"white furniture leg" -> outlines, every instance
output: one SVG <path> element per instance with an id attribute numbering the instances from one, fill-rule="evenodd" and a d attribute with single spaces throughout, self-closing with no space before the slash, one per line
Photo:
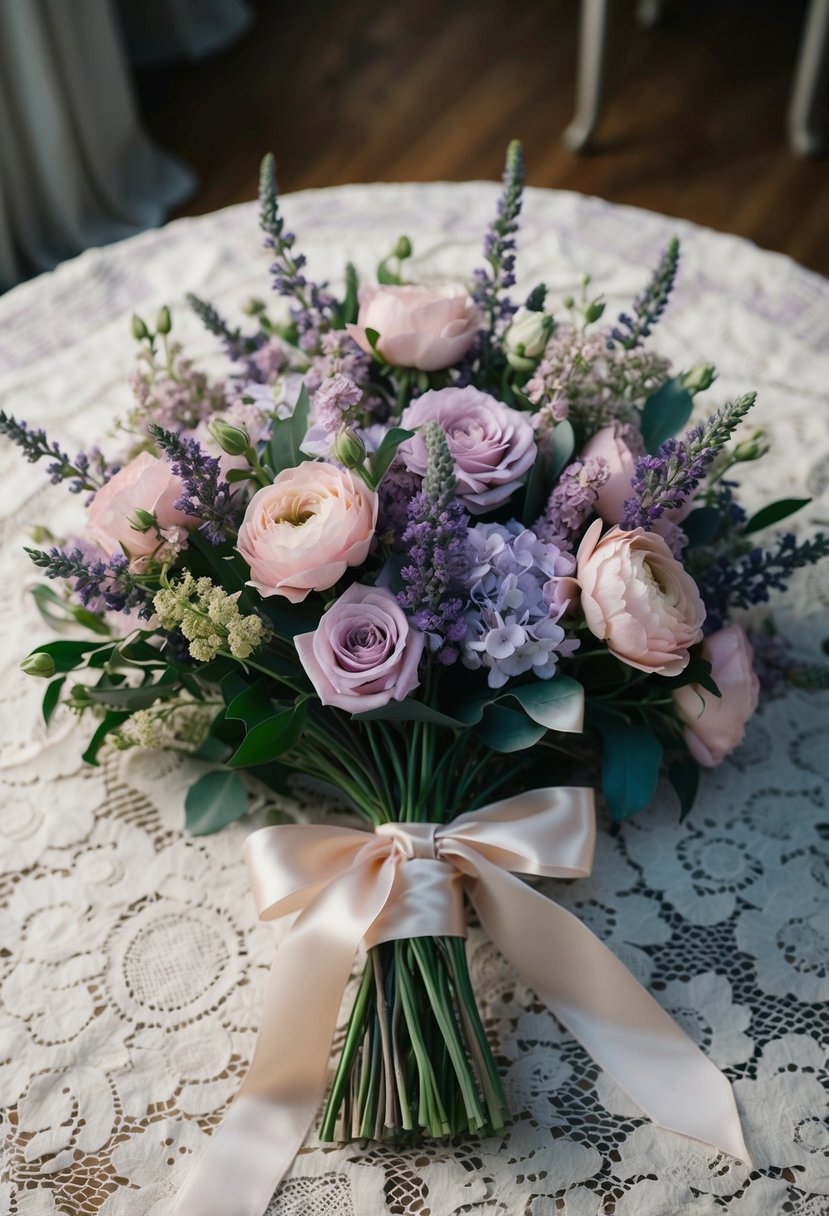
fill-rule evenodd
<path id="1" fill-rule="evenodd" d="M 816 103 L 822 80 L 826 74 L 829 57 L 829 0 L 811 0 L 805 21 L 788 111 L 788 136 L 791 149 L 798 156 L 809 157 L 819 154 L 826 146 L 826 118 L 821 122 L 816 115 Z"/>
<path id="2" fill-rule="evenodd" d="M 603 92 L 605 58 L 610 0 L 582 0 L 580 24 L 576 100 L 576 111 L 572 121 L 563 134 L 564 143 L 572 150 L 579 152 L 586 150 L 599 119 Z"/>

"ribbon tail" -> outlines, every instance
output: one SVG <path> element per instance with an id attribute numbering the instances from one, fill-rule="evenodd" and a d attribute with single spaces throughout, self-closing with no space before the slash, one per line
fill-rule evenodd
<path id="1" fill-rule="evenodd" d="M 395 874 L 393 863 L 375 861 L 351 868 L 327 886 L 300 915 L 279 947 L 269 980 L 259 1035 L 248 1071 L 237 1096 L 177 1199 L 177 1216 L 262 1216 L 279 1182 L 290 1169 L 325 1094 L 330 1050 L 342 999 L 360 943 L 388 900 Z"/>
<path id="2" fill-rule="evenodd" d="M 481 857 L 463 850 L 476 873 L 467 890 L 488 936 L 567 1028 L 656 1124 L 710 1145 L 750 1164 L 731 1084 L 717 1068 L 591 930 L 568 911 Z"/>

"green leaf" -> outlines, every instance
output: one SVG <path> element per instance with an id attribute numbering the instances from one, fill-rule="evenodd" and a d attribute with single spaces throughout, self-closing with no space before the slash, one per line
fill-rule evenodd
<path id="1" fill-rule="evenodd" d="M 106 686 L 87 687 L 86 694 L 91 702 L 114 708 L 122 708 L 133 712 L 150 707 L 158 701 L 175 694 L 180 689 L 177 676 L 174 682 L 156 682 L 135 686 L 123 685 L 118 687 Z"/>
<path id="2" fill-rule="evenodd" d="M 570 461 L 575 449 L 575 434 L 571 423 L 566 419 L 557 424 L 553 430 L 551 440 L 551 470 L 553 483 L 557 478 L 564 468 Z"/>
<path id="3" fill-rule="evenodd" d="M 58 595 L 53 588 L 44 584 L 38 584 L 33 588 L 31 593 L 42 617 L 52 626 L 59 629 L 72 621 L 100 636 L 109 637 L 112 631 L 106 621 L 85 607 L 74 604 Z"/>
<path id="4" fill-rule="evenodd" d="M 297 705 L 260 722 L 249 730 L 240 746 L 228 762 L 228 767 L 234 768 L 249 767 L 270 762 L 296 745 L 302 733 L 307 717 L 307 699 L 303 698 Z"/>
<path id="5" fill-rule="evenodd" d="M 42 714 L 44 722 L 48 724 L 59 702 L 61 692 L 66 680 L 66 676 L 62 676 L 58 678 L 51 680 L 47 688 L 42 701 Z"/>
<path id="6" fill-rule="evenodd" d="M 548 729 L 568 733 L 582 733 L 584 726 L 584 689 L 574 678 L 562 674 L 558 674 L 548 680 L 539 680 L 510 690 L 506 695 L 519 702 L 526 713 L 532 720 Z"/>
<path id="7" fill-rule="evenodd" d="M 680 805 L 680 822 L 684 821 L 692 809 L 698 792 L 700 777 L 700 769 L 696 761 L 690 755 L 672 760 L 667 769 L 667 776 L 678 798 Z"/>
<path id="8" fill-rule="evenodd" d="M 535 745 L 546 732 L 546 728 L 533 721 L 521 712 L 498 705 L 493 704 L 486 707 L 480 723 L 476 728 L 476 733 L 486 745 L 496 752 L 510 753 L 527 749 Z"/>
<path id="9" fill-rule="evenodd" d="M 185 801 L 185 819 L 187 830 L 195 836 L 211 834 L 241 818 L 247 810 L 247 794 L 238 774 L 222 770 L 207 773 L 196 781 L 188 790 Z"/>
<path id="10" fill-rule="evenodd" d="M 35 648 L 31 654 L 43 653 L 47 654 L 53 659 L 57 673 L 66 673 L 86 664 L 87 657 L 97 650 L 108 659 L 114 647 L 114 642 L 108 645 L 99 641 L 71 641 L 67 640 L 50 642 Z"/>
<path id="11" fill-rule="evenodd" d="M 255 476 L 251 470 L 233 468 L 228 471 L 225 476 L 225 480 L 230 484 L 249 480 L 253 480 Z"/>
<path id="12" fill-rule="evenodd" d="M 705 545 L 709 543 L 717 536 L 721 522 L 720 512 L 715 507 L 700 507 L 691 511 L 685 519 L 681 521 L 680 526 L 688 538 L 688 546 L 691 548 Z"/>
<path id="13" fill-rule="evenodd" d="M 374 489 L 378 487 L 392 462 L 400 445 L 413 436 L 415 432 L 402 428 L 396 427 L 387 432 L 375 454 L 370 458 L 370 471 Z"/>
<path id="14" fill-rule="evenodd" d="M 749 519 L 742 532 L 746 535 L 759 531 L 783 520 L 809 504 L 812 499 L 788 498 L 775 501 L 762 508 Z"/>
<path id="15" fill-rule="evenodd" d="M 527 526 L 531 526 L 543 511 L 550 493 L 560 473 L 570 460 L 575 448 L 575 435 L 572 425 L 567 419 L 556 425 L 552 433 L 550 451 L 545 453 L 540 450 L 531 471 L 527 484 L 522 519 Z"/>
<path id="16" fill-rule="evenodd" d="M 302 384 L 295 408 L 291 416 L 285 419 L 273 418 L 271 426 L 271 436 L 266 448 L 265 460 L 275 475 L 286 469 L 295 467 L 310 458 L 299 449 L 308 429 L 308 423 L 310 400 L 306 386 Z"/>
<path id="17" fill-rule="evenodd" d="M 616 715 L 591 706 L 591 722 L 601 734 L 603 742 L 602 767 L 603 790 L 611 818 L 617 822 L 624 820 L 644 809 L 653 798 L 661 765 L 663 750 L 659 739 L 645 726 L 628 722 Z"/>
<path id="18" fill-rule="evenodd" d="M 358 275 L 355 266 L 349 262 L 346 267 L 346 292 L 342 303 L 341 328 L 345 328 L 347 324 L 356 323 L 359 311 L 359 303 L 358 299 L 359 283 Z"/>
<path id="19" fill-rule="evenodd" d="M 382 285 L 400 285 L 401 280 L 399 275 L 389 270 L 387 266 L 388 259 L 385 259 L 378 264 L 377 271 L 377 282 Z"/>
<path id="20" fill-rule="evenodd" d="M 683 428 L 691 416 L 693 405 L 693 396 L 683 385 L 680 377 L 671 378 L 656 392 L 647 399 L 642 411 L 640 427 L 645 447 L 649 453 L 654 453 L 662 443 L 676 434 Z"/>
<path id="21" fill-rule="evenodd" d="M 660 687 L 671 690 L 691 684 L 698 684 L 713 696 L 720 697 L 721 693 L 712 676 L 712 664 L 698 655 L 690 659 L 686 667 L 677 677 L 662 677 L 660 681 Z"/>
<path id="22" fill-rule="evenodd" d="M 378 358 L 382 358 L 377 350 L 377 346 L 380 336 L 379 331 L 370 327 L 366 327 L 364 331 L 367 340 L 372 350 Z"/>
<path id="23" fill-rule="evenodd" d="M 117 728 L 131 716 L 130 712 L 113 710 L 106 713 L 92 737 L 89 744 L 82 757 L 85 762 L 93 766 L 98 766 L 97 756 L 108 734 Z"/>
<path id="24" fill-rule="evenodd" d="M 254 684 L 246 686 L 231 699 L 224 714 L 227 718 L 242 721 L 249 730 L 261 722 L 274 717 L 274 704 L 267 692 L 263 681 L 257 680 Z M 223 692 L 231 686 L 231 682 L 226 680 L 222 684 Z"/>
<path id="25" fill-rule="evenodd" d="M 392 701 L 382 708 L 353 715 L 353 721 L 420 721 L 455 729 L 463 729 L 468 724 L 460 720 L 439 712 L 423 702 L 408 698 L 400 702 Z"/>

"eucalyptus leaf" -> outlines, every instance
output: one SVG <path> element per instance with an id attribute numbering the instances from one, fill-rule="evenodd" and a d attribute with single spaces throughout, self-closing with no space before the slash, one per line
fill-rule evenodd
<path id="1" fill-rule="evenodd" d="M 647 451 L 652 454 L 668 439 L 677 434 L 687 423 L 691 415 L 693 407 L 693 396 L 683 385 L 681 376 L 670 379 L 658 390 L 647 399 L 642 411 L 640 425 L 643 440 Z"/>
<path id="2" fill-rule="evenodd" d="M 197 836 L 211 834 L 240 819 L 247 810 L 247 794 L 241 780 L 237 774 L 222 770 L 207 773 L 195 782 L 188 791 L 185 800 L 186 827 L 191 834 Z"/>
<path id="3" fill-rule="evenodd" d="M 758 510 L 747 522 L 742 533 L 746 535 L 762 530 L 787 518 L 809 504 L 812 500 L 808 498 L 788 498 L 775 501 Z"/>
<path id="4" fill-rule="evenodd" d="M 568 733 L 582 733 L 584 726 L 584 689 L 574 678 L 558 673 L 551 679 L 518 686 L 506 695 L 519 702 L 526 713 L 532 720 L 548 729 Z"/>
<path id="5" fill-rule="evenodd" d="M 503 753 L 510 753 L 527 749 L 535 745 L 546 733 L 545 727 L 533 721 L 524 713 L 499 705 L 492 704 L 486 707 L 475 733 L 492 750 Z"/>
<path id="6" fill-rule="evenodd" d="M 663 754 L 662 744 L 648 727 L 627 721 L 617 715 L 592 709 L 591 722 L 601 734 L 603 743 L 602 764 L 602 782 L 605 799 L 612 819 L 617 822 L 627 819 L 645 808 L 654 796 Z"/>

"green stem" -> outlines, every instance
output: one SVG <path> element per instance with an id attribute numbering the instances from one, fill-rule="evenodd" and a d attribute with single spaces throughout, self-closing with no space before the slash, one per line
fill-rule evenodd
<path id="1" fill-rule="evenodd" d="M 334 1141 L 338 1111 L 348 1083 L 352 1064 L 356 1051 L 365 1032 L 365 1024 L 369 998 L 373 983 L 373 970 L 367 963 L 349 1021 L 346 1037 L 332 1086 L 325 1107 L 320 1133 L 320 1138 L 324 1141 Z"/>

